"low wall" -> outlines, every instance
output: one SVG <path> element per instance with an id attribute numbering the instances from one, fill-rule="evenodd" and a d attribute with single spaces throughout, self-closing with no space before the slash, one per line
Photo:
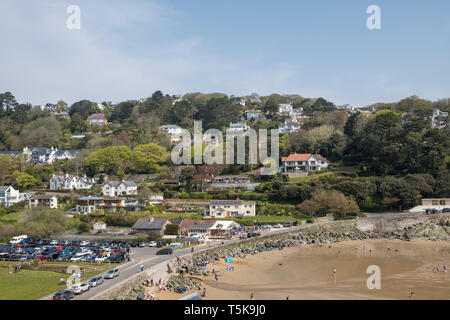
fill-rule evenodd
<path id="1" fill-rule="evenodd" d="M 400 216 L 396 217 L 382 217 L 384 216 L 377 217 L 363 218 L 357 219 L 356 225 L 359 230 L 364 231 L 371 231 L 381 233 L 398 231 L 407 228 L 413 227 L 424 222 L 445 217 L 450 217 L 450 213 L 444 213 L 442 214 L 435 214 L 431 215 L 417 214 L 405 216 L 405 215 Z"/>

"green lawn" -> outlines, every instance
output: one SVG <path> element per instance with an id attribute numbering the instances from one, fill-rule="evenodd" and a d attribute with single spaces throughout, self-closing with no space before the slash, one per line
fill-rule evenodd
<path id="1" fill-rule="evenodd" d="M 59 279 L 62 278 L 67 279 L 69 275 L 51 271 L 27 270 L 23 269 L 17 273 L 10 273 L 16 263 L 12 262 L 0 262 L 0 300 L 31 300 L 38 299 L 65 288 L 65 285 L 58 285 Z M 83 274 L 81 280 L 85 281 L 95 275 L 100 274 L 112 268 L 114 265 L 104 264 L 74 264 L 77 265 L 95 269 L 93 271 Z M 44 263 L 45 265 L 58 266 L 64 266 L 75 265 L 71 263 Z"/>

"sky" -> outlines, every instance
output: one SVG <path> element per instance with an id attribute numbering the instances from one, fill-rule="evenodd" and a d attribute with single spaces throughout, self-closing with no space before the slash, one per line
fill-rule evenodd
<path id="1" fill-rule="evenodd" d="M 378 102 L 392 102 L 413 95 L 432 100 L 450 97 L 450 0 L 421 1 L 411 0 L 278 0 L 94 0 L 0 0 L 0 36 L 2 40 L 0 55 L 0 92 L 11 91 L 21 103 L 41 104 L 54 103 L 62 99 L 70 104 L 82 99 L 99 102 L 146 98 L 159 89 L 165 94 L 184 94 L 190 92 L 219 92 L 238 96 L 256 93 L 266 95 L 273 93 L 294 94 L 313 98 L 322 97 L 339 105 L 348 104 L 359 107 Z M 371 4 L 379 6 L 381 14 L 381 30 L 369 30 L 365 24 L 370 15 L 366 11 Z M 66 23 L 70 15 L 66 11 L 71 4 L 79 6 L 81 14 L 80 30 L 68 30 Z"/>

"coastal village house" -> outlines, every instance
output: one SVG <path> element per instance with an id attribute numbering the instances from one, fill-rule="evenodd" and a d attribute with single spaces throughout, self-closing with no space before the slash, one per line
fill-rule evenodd
<path id="1" fill-rule="evenodd" d="M 316 154 L 315 155 L 311 154 L 292 154 L 287 157 L 282 157 L 281 160 L 280 173 L 303 172 L 307 172 L 305 173 L 323 170 L 328 168 L 329 162 L 325 158 L 320 155 Z"/>
<path id="2" fill-rule="evenodd" d="M 54 175 L 50 178 L 49 185 L 49 189 L 52 190 L 82 190 L 80 189 L 86 190 L 92 188 L 95 182 L 94 178 L 87 178 L 86 176 L 80 177 L 68 175 L 69 174 L 63 175 Z"/>
<path id="3" fill-rule="evenodd" d="M 244 123 L 230 123 L 230 126 L 228 130 L 229 131 L 232 133 L 241 133 L 246 131 L 250 128 Z"/>
<path id="4" fill-rule="evenodd" d="M 256 203 L 238 200 L 211 200 L 207 208 L 205 208 L 204 215 L 206 217 L 215 217 L 222 218 L 231 217 L 256 216 Z"/>
<path id="5" fill-rule="evenodd" d="M 180 127 L 176 125 L 163 125 L 159 127 L 159 130 L 162 131 L 171 136 L 171 143 L 176 143 L 182 140 L 182 136 L 181 135 L 183 131 L 184 130 Z"/>
<path id="6" fill-rule="evenodd" d="M 249 176 L 217 176 L 212 179 L 210 184 L 206 185 L 206 190 L 219 190 L 236 189 L 253 190 L 261 183 L 252 183 Z"/>
<path id="7" fill-rule="evenodd" d="M 119 197 L 104 197 L 88 196 L 76 199 L 76 205 L 75 212 L 81 214 L 88 214 L 92 213 L 96 210 L 115 211 L 123 210 L 124 211 L 141 211 L 143 206 L 135 199 Z"/>
<path id="8" fill-rule="evenodd" d="M 102 113 L 95 113 L 97 114 L 92 114 L 88 116 L 87 121 L 90 125 L 105 126 L 107 123 L 107 121 L 104 114 Z"/>
<path id="9" fill-rule="evenodd" d="M 17 190 L 16 190 L 11 186 L 0 186 L 0 204 L 3 206 L 8 207 L 14 204 L 24 200 L 23 195 Z"/>
<path id="10" fill-rule="evenodd" d="M 137 193 L 137 184 L 132 181 L 109 181 L 104 184 L 102 188 L 103 194 L 104 196 L 111 197 L 127 195 L 136 195 Z"/>
<path id="11" fill-rule="evenodd" d="M 170 221 L 166 219 L 161 219 L 151 218 L 149 219 L 141 219 L 136 222 L 133 226 L 132 228 L 134 232 L 139 233 L 143 233 L 156 232 L 162 235 L 165 233 L 166 227 L 167 225 L 172 223 Z"/>
<path id="12" fill-rule="evenodd" d="M 13 157 L 16 157 L 20 155 L 27 155 L 27 162 L 38 164 L 51 164 L 56 161 L 65 160 L 70 160 L 74 159 L 79 152 L 78 150 L 58 150 L 57 148 L 29 147 L 24 147 L 22 151 L 0 151 L 0 155 L 9 155 Z"/>
<path id="13" fill-rule="evenodd" d="M 292 133 L 297 132 L 300 128 L 300 127 L 297 123 L 285 121 L 285 123 L 279 126 L 279 132 L 280 134 L 287 133 Z"/>
<path id="14" fill-rule="evenodd" d="M 58 205 L 57 197 L 53 195 L 48 195 L 42 194 L 44 195 L 33 195 L 29 200 L 29 209 L 36 208 L 46 208 L 57 209 Z"/>
<path id="15" fill-rule="evenodd" d="M 278 107 L 278 112 L 285 115 L 290 115 L 293 110 L 293 108 L 292 104 L 288 103 L 289 104 L 279 104 Z"/>
<path id="16" fill-rule="evenodd" d="M 210 235 L 210 231 L 216 221 L 214 220 L 193 220 L 185 219 L 179 224 L 179 228 L 182 235 L 191 236 L 192 234 L 196 234 L 208 236 Z"/>

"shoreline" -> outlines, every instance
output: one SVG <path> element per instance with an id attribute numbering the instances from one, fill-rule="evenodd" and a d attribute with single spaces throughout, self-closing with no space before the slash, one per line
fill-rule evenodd
<path id="1" fill-rule="evenodd" d="M 157 287 L 150 287 L 147 292 L 155 294 L 156 298 L 162 300 L 176 300 L 195 292 L 201 295 L 206 287 L 207 294 L 204 300 L 248 300 L 253 292 L 254 300 L 283 300 L 287 297 L 292 300 L 319 299 L 325 300 L 344 299 L 450 299 L 450 272 L 442 272 L 442 265 L 450 263 L 450 242 L 425 240 L 407 241 L 395 239 L 377 239 L 373 240 L 350 240 L 336 243 L 301 245 L 263 252 L 243 258 L 233 258 L 233 264 L 218 260 L 207 265 L 207 271 L 218 270 L 219 280 L 214 280 L 214 276 L 188 276 L 202 281 L 201 289 L 195 288 L 182 294 L 168 291 L 159 291 Z M 366 268 L 371 265 L 379 265 L 381 272 L 381 290 L 368 290 L 367 285 L 368 274 Z M 234 272 L 224 272 L 226 266 L 234 266 Z M 432 270 L 439 265 L 441 272 Z M 415 292 L 414 297 L 409 297 L 411 292 Z M 333 269 L 338 271 L 333 276 Z"/>

